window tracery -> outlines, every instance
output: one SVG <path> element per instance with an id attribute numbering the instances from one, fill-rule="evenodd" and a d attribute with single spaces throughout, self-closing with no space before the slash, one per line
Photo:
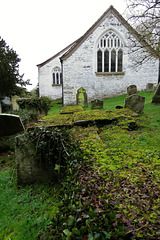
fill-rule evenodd
<path id="1" fill-rule="evenodd" d="M 53 85 L 61 85 L 62 83 L 62 75 L 60 67 L 56 66 L 55 68 L 54 66 L 52 73 L 53 81 Z"/>
<path id="2" fill-rule="evenodd" d="M 123 68 L 123 43 L 122 41 L 116 33 L 110 30 L 99 40 L 97 47 L 97 72 L 122 72 Z"/>

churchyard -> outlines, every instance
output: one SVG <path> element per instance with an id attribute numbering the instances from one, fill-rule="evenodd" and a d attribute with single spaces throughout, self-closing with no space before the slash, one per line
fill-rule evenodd
<path id="1" fill-rule="evenodd" d="M 66 110 L 73 113 L 65 114 L 66 109 L 62 109 L 62 104 L 54 104 L 46 116 L 34 125 L 30 124 L 26 129 L 29 136 L 29 144 L 33 144 L 34 154 L 29 155 L 34 162 L 36 153 L 39 161 L 36 166 L 44 166 L 41 161 L 46 159 L 46 163 L 53 170 L 54 176 L 53 182 L 29 185 L 24 183 L 29 179 L 23 179 L 22 168 L 18 173 L 15 164 L 15 154 L 13 150 L 0 155 L 0 239 L 26 240 L 31 239 L 60 239 L 64 240 L 75 239 L 89 240 L 122 239 L 133 239 L 155 240 L 160 239 L 160 152 L 159 148 L 160 142 L 160 105 L 151 103 L 154 92 L 142 92 L 137 94 L 145 98 L 143 113 L 136 114 L 127 109 L 121 108 L 125 103 L 126 95 L 104 100 L 103 105 L 98 102 L 100 109 L 90 110 L 94 107 L 91 102 L 85 110 L 71 108 Z M 23 139 L 19 138 L 18 143 L 19 151 L 25 148 Z M 62 125 L 59 127 L 53 128 L 53 125 Z M 17 185 L 17 176 L 20 180 Z M 35 172 L 30 174 L 35 176 Z"/>

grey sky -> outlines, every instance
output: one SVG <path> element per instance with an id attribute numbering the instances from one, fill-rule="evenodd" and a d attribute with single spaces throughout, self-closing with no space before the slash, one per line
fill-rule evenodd
<path id="1" fill-rule="evenodd" d="M 30 90 L 37 85 L 38 71 L 36 65 L 46 60 L 83 35 L 106 10 L 112 4 L 122 15 L 126 7 L 125 0 L 67 0 L 30 0 L 26 1 L 18 0 L 0 0 L 1 13 L 0 16 L 0 35 L 6 42 L 9 46 L 15 50 L 21 59 L 20 68 L 20 74 L 24 73 L 24 80 L 31 79 L 32 86 L 28 88 Z"/>

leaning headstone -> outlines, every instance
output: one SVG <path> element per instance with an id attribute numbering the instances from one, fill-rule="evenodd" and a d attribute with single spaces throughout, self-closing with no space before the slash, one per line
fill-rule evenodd
<path id="1" fill-rule="evenodd" d="M 15 95 L 16 96 L 13 96 L 11 100 L 12 106 L 12 110 L 14 111 L 19 110 L 19 106 L 17 102 L 17 99 L 19 99 L 19 97 Z"/>
<path id="2" fill-rule="evenodd" d="M 154 91 L 154 84 L 152 83 L 147 83 L 146 86 L 146 92 L 150 92 Z"/>
<path id="3" fill-rule="evenodd" d="M 156 103 L 160 104 L 160 83 L 159 83 L 154 95 L 152 101 L 152 103 Z"/>
<path id="4" fill-rule="evenodd" d="M 93 101 L 91 101 L 91 107 L 92 111 L 94 109 L 102 109 L 103 107 L 103 101 L 96 99 Z"/>
<path id="5" fill-rule="evenodd" d="M 79 105 L 80 105 L 85 108 L 88 107 L 87 96 L 86 90 L 85 89 L 81 87 L 81 88 L 77 90 L 76 100 L 76 104 Z"/>
<path id="6" fill-rule="evenodd" d="M 125 108 L 127 108 L 137 113 L 142 113 L 143 111 L 145 99 L 146 98 L 137 94 L 134 94 L 130 96 L 125 99 Z"/>
<path id="7" fill-rule="evenodd" d="M 135 85 L 129 85 L 131 86 L 127 87 L 127 92 L 128 96 L 130 96 L 134 94 L 137 94 L 137 86 Z"/>
<path id="8" fill-rule="evenodd" d="M 20 116 L 9 114 L 0 114 L 0 137 L 8 136 L 13 135 L 20 132 L 24 131 L 24 127 L 22 122 L 20 118 L 18 117 Z"/>

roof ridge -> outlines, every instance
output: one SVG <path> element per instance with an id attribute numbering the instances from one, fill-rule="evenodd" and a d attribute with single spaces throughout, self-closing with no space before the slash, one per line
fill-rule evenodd
<path id="1" fill-rule="evenodd" d="M 70 44 L 66 47 L 64 48 L 60 51 L 45 61 L 41 63 L 36 65 L 37 67 L 41 67 L 52 60 L 65 51 L 69 50 L 67 49 L 74 46 L 73 45 L 78 41 L 78 39 L 76 40 Z"/>

